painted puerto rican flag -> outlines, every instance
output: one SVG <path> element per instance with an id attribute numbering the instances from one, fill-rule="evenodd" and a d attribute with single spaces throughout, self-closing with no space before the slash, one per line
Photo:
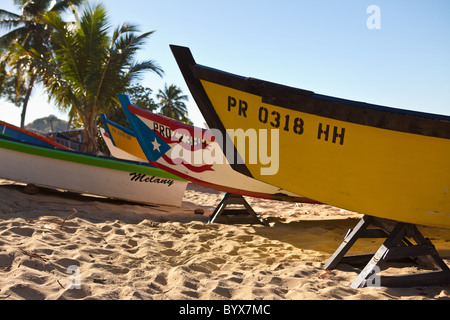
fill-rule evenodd
<path id="1" fill-rule="evenodd" d="M 130 104 L 129 100 L 127 101 L 121 101 L 124 110 L 142 149 L 148 160 L 153 164 L 163 165 L 162 169 L 167 169 L 167 165 L 172 169 L 178 170 L 184 173 L 197 174 L 214 170 L 212 164 L 206 164 L 201 161 L 194 161 L 197 159 L 203 159 L 201 154 L 208 146 L 207 141 L 202 141 L 203 132 L 191 132 L 192 128 L 189 127 L 183 128 L 181 123 L 170 122 L 170 120 L 162 121 L 155 121 L 164 118 L 161 116 L 152 114 Z M 162 132 L 151 128 L 159 128 L 163 127 L 169 130 L 170 134 L 166 132 L 165 136 Z M 213 140 L 213 135 L 207 140 Z M 120 96 L 119 99 L 125 99 Z M 197 143 L 193 143 L 195 139 Z"/>
<path id="2" fill-rule="evenodd" d="M 140 130 L 135 130 L 135 134 L 138 134 L 142 137 L 139 140 L 140 144 L 148 160 L 153 162 L 157 162 L 165 153 L 171 149 L 171 146 L 164 141 L 161 137 L 152 130 L 135 115 L 134 114 L 130 114 L 129 122 L 131 118 L 131 122 L 133 123 L 132 126 Z M 146 143 L 141 143 L 142 141 Z"/>

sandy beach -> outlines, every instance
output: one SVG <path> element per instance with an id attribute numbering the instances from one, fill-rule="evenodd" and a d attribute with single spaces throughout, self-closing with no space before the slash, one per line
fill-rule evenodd
<path id="1" fill-rule="evenodd" d="M 146 300 L 357 300 L 411 300 L 450 299 L 450 286 L 398 288 L 370 288 L 354 289 L 349 286 L 359 272 L 357 268 L 343 264 L 328 273 L 323 266 L 342 241 L 347 231 L 355 226 L 361 215 L 326 205 L 301 204 L 246 198 L 256 212 L 268 220 L 269 225 L 207 223 L 209 216 L 223 197 L 223 193 L 189 183 L 181 208 L 143 205 L 40 188 L 37 194 L 26 193 L 23 184 L 0 180 L 0 300 L 55 300 L 59 299 Z M 431 239 L 446 263 L 450 266 L 450 230 L 422 227 L 423 234 Z M 351 253 L 364 253 L 377 251 L 381 240 L 365 239 L 357 242 Z M 383 271 L 390 275 L 424 271 L 418 266 L 396 264 Z"/>

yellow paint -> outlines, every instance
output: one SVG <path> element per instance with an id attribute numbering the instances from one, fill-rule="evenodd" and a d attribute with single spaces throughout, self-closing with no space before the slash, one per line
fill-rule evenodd
<path id="1" fill-rule="evenodd" d="M 413 223 L 450 228 L 450 140 L 399 132 L 330 119 L 262 103 L 261 97 L 202 80 L 206 92 L 225 128 L 230 129 L 272 129 L 277 126 L 277 117 L 279 113 L 279 171 L 273 175 L 263 175 L 260 170 L 266 166 L 259 162 L 247 165 L 252 175 L 257 179 L 312 199 L 350 210 L 379 217 Z M 299 130 L 299 124 L 295 134 L 293 126 L 297 117 L 303 121 L 303 131 Z M 341 146 L 341 137 L 337 136 L 333 144 L 334 127 L 339 135 L 345 127 Z M 229 96 L 236 100 L 235 107 L 229 107 Z M 329 125 L 327 142 L 325 131 L 319 137 L 319 127 L 324 131 Z M 267 123 L 262 123 L 259 119 L 265 120 L 266 109 L 268 116 Z M 244 101 L 241 105 L 241 114 L 239 114 L 239 101 Z"/>
<path id="2" fill-rule="evenodd" d="M 114 142 L 115 146 L 122 150 L 127 152 L 132 155 L 141 159 L 147 159 L 139 144 L 135 136 L 130 135 L 116 127 L 107 124 L 111 137 Z"/>

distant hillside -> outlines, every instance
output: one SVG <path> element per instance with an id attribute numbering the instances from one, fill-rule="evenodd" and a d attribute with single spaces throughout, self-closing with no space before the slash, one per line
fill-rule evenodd
<path id="1" fill-rule="evenodd" d="M 27 129 L 33 131 L 37 131 L 43 133 L 53 132 L 57 131 L 61 132 L 62 131 L 67 131 L 67 122 L 63 120 L 59 119 L 54 115 L 50 115 L 50 116 L 34 120 L 34 121 L 24 127 Z"/>

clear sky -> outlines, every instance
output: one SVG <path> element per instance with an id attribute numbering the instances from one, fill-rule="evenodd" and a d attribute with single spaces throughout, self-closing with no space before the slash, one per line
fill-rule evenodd
<path id="1" fill-rule="evenodd" d="M 189 97 L 188 108 L 190 117 L 196 125 L 203 126 L 203 119 L 183 79 L 169 48 L 169 43 L 189 47 L 198 63 L 244 76 L 248 76 L 313 91 L 322 94 L 398 108 L 450 115 L 450 0 L 278 0 L 229 0 L 225 1 L 209 0 L 104 0 L 114 26 L 124 22 L 137 24 L 142 32 L 156 30 L 137 58 L 156 60 L 165 72 L 164 78 L 149 74 L 142 79 L 141 84 L 152 89 L 155 93 L 164 88 L 164 83 L 178 85 Z M 67 118 L 46 102 L 46 95 L 36 90 L 28 109 L 26 122 L 54 113 L 61 118 Z M 2 102 L 0 106 L 0 119 L 18 125 L 20 121 L 20 109 Z M 0 8 L 14 11 L 13 0 L 1 0 Z M 367 10 L 372 5 L 378 6 L 379 12 Z"/>

